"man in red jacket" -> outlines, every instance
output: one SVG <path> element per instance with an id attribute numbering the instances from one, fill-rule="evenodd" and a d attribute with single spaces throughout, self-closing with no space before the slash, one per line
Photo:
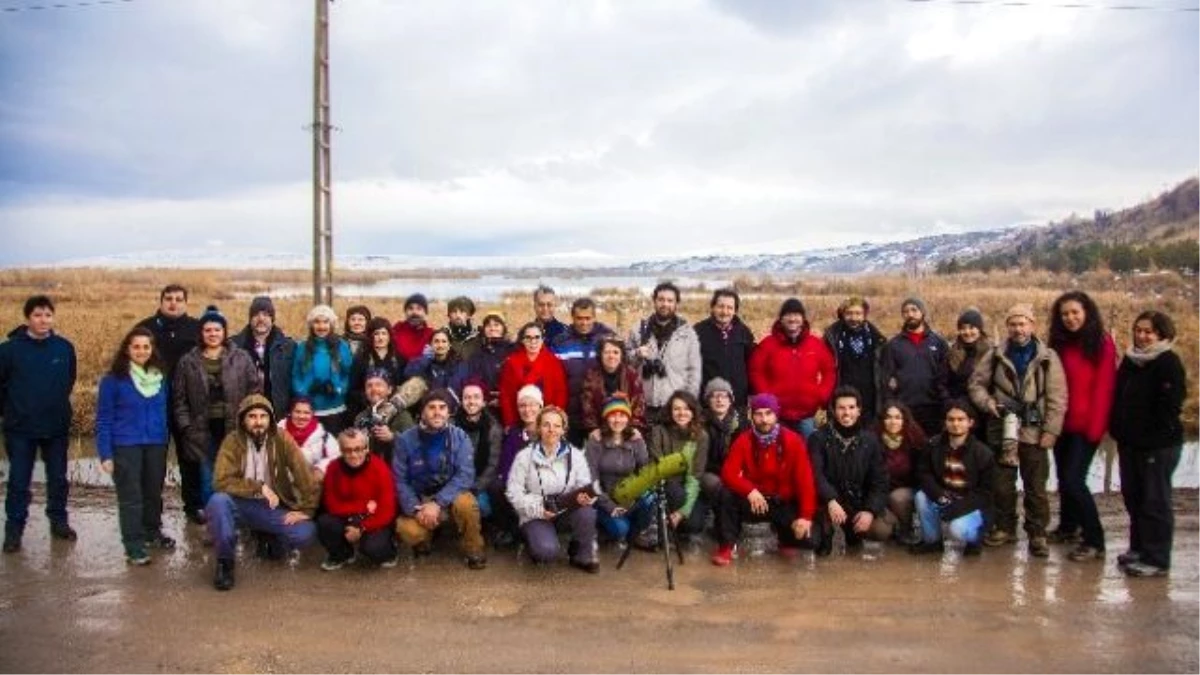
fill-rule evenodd
<path id="1" fill-rule="evenodd" d="M 405 320 L 396 322 L 393 326 L 392 333 L 393 342 L 397 353 L 406 363 L 414 360 L 421 356 L 431 340 L 434 330 L 427 322 L 428 306 L 428 300 L 423 294 L 415 293 L 407 298 L 404 306 Z"/>
<path id="2" fill-rule="evenodd" d="M 815 429 L 814 415 L 828 404 L 836 383 L 836 362 L 832 352 L 821 336 L 812 334 L 804 306 L 798 298 L 789 298 L 782 304 L 779 315 L 770 335 L 765 336 L 751 356 L 749 367 L 750 388 L 755 393 L 770 393 L 776 396 L 780 404 L 779 418 L 784 425 L 799 432 L 807 439 Z"/>
<path id="3" fill-rule="evenodd" d="M 355 560 L 355 548 L 373 563 L 386 567 L 393 567 L 398 559 L 398 550 L 392 535 L 392 524 L 396 516 L 396 496 L 391 471 L 384 461 L 370 452 L 369 440 L 364 431 L 356 427 L 350 427 L 338 434 L 341 458 L 328 466 L 322 494 L 323 513 L 317 518 L 318 538 L 328 553 L 320 569 L 334 571 Z"/>
<path id="4" fill-rule="evenodd" d="M 752 428 L 734 441 L 723 466 L 721 477 L 724 487 L 719 496 L 716 517 L 718 548 L 712 557 L 713 565 L 724 566 L 731 564 L 734 549 L 743 522 L 770 522 L 778 537 L 780 553 L 790 558 L 795 555 L 802 540 L 810 537 L 812 521 L 817 509 L 817 495 L 808 453 L 803 437 L 779 423 L 780 403 L 773 394 L 757 394 L 750 401 Z"/>

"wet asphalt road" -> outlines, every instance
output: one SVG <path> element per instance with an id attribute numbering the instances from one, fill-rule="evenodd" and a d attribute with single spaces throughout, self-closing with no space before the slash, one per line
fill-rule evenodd
<path id="1" fill-rule="evenodd" d="M 470 671 L 731 671 L 1192 672 L 1200 670 L 1196 491 L 1178 491 L 1174 569 L 1167 579 L 1127 579 L 1116 569 L 1115 556 L 1126 548 L 1126 520 L 1115 496 L 1101 502 L 1109 541 L 1108 561 L 1081 564 L 1068 561 L 1065 547 L 1055 547 L 1050 560 L 1029 559 L 1022 543 L 964 560 L 956 553 L 916 557 L 894 547 L 816 560 L 807 552 L 791 564 L 773 555 L 744 558 L 728 569 L 714 568 L 698 550 L 677 570 L 678 590 L 666 591 L 660 556 L 637 551 L 623 570 L 615 571 L 616 551 L 602 549 L 603 572 L 591 577 L 563 565 L 543 569 L 519 560 L 514 551 L 492 552 L 487 571 L 469 572 L 458 561 L 451 539 L 442 539 L 434 556 L 414 563 L 407 555 L 394 570 L 349 568 L 331 574 L 319 571 L 320 547 L 307 551 L 297 566 L 240 558 L 236 590 L 220 594 L 211 588 L 211 550 L 202 545 L 202 529 L 185 526 L 177 507 L 166 513 L 168 534 L 178 535 L 180 547 L 144 568 L 128 568 L 123 560 L 111 490 L 74 490 L 71 520 L 81 535 L 77 543 L 50 542 L 38 493 L 22 553 L 0 557 L 0 671 L 134 672 L 185 671 L 241 672 Z"/>

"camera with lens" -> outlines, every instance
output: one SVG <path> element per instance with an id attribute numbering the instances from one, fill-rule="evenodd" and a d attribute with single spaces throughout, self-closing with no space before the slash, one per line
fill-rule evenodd
<path id="1" fill-rule="evenodd" d="M 658 377 L 666 377 L 666 367 L 660 358 L 645 360 L 642 365 L 642 378 L 647 379 Z"/>
<path id="2" fill-rule="evenodd" d="M 1019 412 L 1023 425 L 1028 426 L 1042 426 L 1044 419 L 1040 407 L 1036 404 L 1025 404 Z"/>
<path id="3" fill-rule="evenodd" d="M 543 507 L 545 511 L 552 513 L 557 514 L 565 510 L 560 501 L 558 495 L 547 495 L 543 497 Z"/>

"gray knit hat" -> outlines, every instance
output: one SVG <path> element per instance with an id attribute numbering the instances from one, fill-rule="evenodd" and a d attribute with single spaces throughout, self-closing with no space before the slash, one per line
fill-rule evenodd
<path id="1" fill-rule="evenodd" d="M 916 306 L 920 311 L 923 318 L 927 318 L 928 314 L 925 303 L 921 298 L 913 296 L 905 299 L 900 305 L 901 312 L 903 312 L 904 308 L 910 305 Z"/>
<path id="2" fill-rule="evenodd" d="M 719 377 L 715 377 L 708 382 L 704 389 L 704 399 L 707 400 L 713 393 L 720 392 L 725 392 L 732 400 L 733 396 L 733 390 L 731 384 L 726 380 Z"/>

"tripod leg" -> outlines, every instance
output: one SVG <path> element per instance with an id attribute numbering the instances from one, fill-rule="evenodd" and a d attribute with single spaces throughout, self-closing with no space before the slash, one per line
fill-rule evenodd
<path id="1" fill-rule="evenodd" d="M 621 569 L 627 560 L 634 547 L 631 544 L 627 537 L 625 548 L 622 553 L 617 562 L 616 569 Z"/>
<path id="2" fill-rule="evenodd" d="M 657 521 L 659 541 L 663 551 L 666 569 L 666 575 L 669 590 L 674 590 L 674 584 L 673 563 L 671 555 L 672 538 L 672 531 L 670 527 L 668 517 L 666 493 L 664 485 L 660 482 L 657 512 Z"/>

